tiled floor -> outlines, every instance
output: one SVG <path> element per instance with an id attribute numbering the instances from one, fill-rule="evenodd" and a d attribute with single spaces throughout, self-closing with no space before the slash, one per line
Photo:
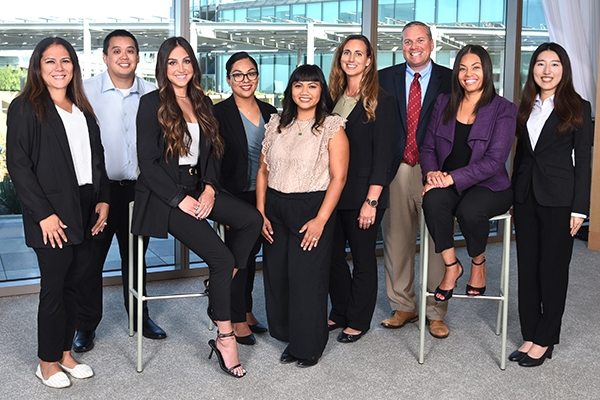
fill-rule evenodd
<path id="1" fill-rule="evenodd" d="M 39 277 L 39 271 L 34 251 L 26 246 L 23 234 L 22 220 L 20 216 L 0 216 L 0 282 L 18 280 Z M 170 237 L 166 239 L 151 239 L 146 257 L 148 267 L 174 265 L 174 239 Z M 109 251 L 103 271 L 120 271 L 120 258 L 117 243 L 115 238 Z M 201 261 L 195 254 L 190 253 L 190 262 L 197 262 Z"/>

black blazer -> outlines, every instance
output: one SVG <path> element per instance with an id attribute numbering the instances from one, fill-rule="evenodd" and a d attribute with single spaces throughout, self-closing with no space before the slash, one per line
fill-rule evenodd
<path id="1" fill-rule="evenodd" d="M 560 120 L 555 110 L 551 113 L 542 130 L 534 151 L 532 148 L 527 128 L 519 135 L 513 168 L 512 183 L 516 203 L 523 203 L 528 195 L 529 190 L 533 190 L 536 200 L 540 205 L 550 207 L 571 207 L 572 212 L 589 215 L 591 175 L 591 148 L 593 137 L 590 103 L 582 99 L 583 111 L 583 124 L 582 128 L 569 135 L 558 136 L 556 130 Z M 575 167 L 573 163 L 572 154 L 575 150 Z"/>
<path id="2" fill-rule="evenodd" d="M 380 70 L 379 73 L 379 82 L 380 86 L 395 97 L 397 106 L 396 115 L 396 128 L 400 135 L 399 140 L 395 142 L 395 159 L 392 169 L 394 175 L 396 173 L 403 157 L 406 142 L 407 116 L 406 111 L 407 105 L 405 75 L 406 73 L 406 62 Z M 436 100 L 439 94 L 445 93 L 447 94 L 451 93 L 452 70 L 437 64 L 432 61 L 432 69 L 430 79 L 422 106 L 416 134 L 418 148 L 422 145 Z"/>
<path id="3" fill-rule="evenodd" d="M 28 247 L 43 248 L 51 245 L 44 245 L 39 222 L 54 213 L 69 227 L 65 230 L 68 240 L 65 245 L 76 245 L 91 237 L 89 221 L 82 221 L 79 188 L 65 128 L 52 100 L 48 95 L 45 106 L 48 112 L 47 121 L 40 121 L 35 115 L 29 101 L 19 96 L 11 104 L 8 110 L 7 130 L 7 166 L 13 182 L 23 206 L 23 221 L 26 243 Z M 92 158 L 93 204 L 110 201 L 109 185 L 104 162 L 104 151 L 101 143 L 99 128 L 93 116 L 85 113 L 88 129 Z"/>
<path id="4" fill-rule="evenodd" d="M 219 122 L 220 133 L 225 143 L 225 152 L 221 162 L 220 178 L 219 178 L 222 188 L 235 195 L 243 192 L 247 184 L 248 166 L 248 144 L 243 122 L 233 96 L 215 105 L 214 110 L 215 116 Z M 276 108 L 265 102 L 256 99 L 263 118 L 266 124 L 270 119 L 271 114 L 277 113 Z"/>
<path id="5" fill-rule="evenodd" d="M 353 210 L 360 209 L 365 200 L 370 185 L 380 185 L 385 187 L 379 198 L 379 204 L 377 208 L 384 209 L 389 207 L 389 200 L 388 185 L 392 177 L 391 170 L 394 154 L 394 149 L 391 145 L 396 139 L 396 133 L 394 128 L 395 98 L 384 90 L 380 88 L 375 122 L 365 123 L 367 116 L 362 101 L 357 103 L 347 119 L 345 130 L 350 146 L 350 156 L 347 180 L 340 198 L 337 208 L 342 210 L 346 209 Z"/>
<path id="6" fill-rule="evenodd" d="M 180 182 L 179 163 L 179 156 L 175 155 L 167 162 L 165 157 L 167 144 L 163 136 L 163 132 L 158 120 L 158 111 L 160 104 L 158 89 L 141 97 L 137 117 L 137 151 L 140 174 L 137 180 L 132 225 L 132 234 L 163 238 L 168 237 L 168 222 L 171 209 L 176 208 L 186 195 Z M 218 161 L 212 153 L 212 148 L 200 130 L 200 155 L 197 167 L 202 181 L 211 184 L 218 193 L 219 187 L 217 182 L 218 172 Z M 206 97 L 207 103 L 212 110 L 212 102 Z"/>

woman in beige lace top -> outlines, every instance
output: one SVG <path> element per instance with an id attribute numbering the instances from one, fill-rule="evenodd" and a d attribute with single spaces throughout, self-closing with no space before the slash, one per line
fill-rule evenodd
<path id="1" fill-rule="evenodd" d="M 344 131 L 345 119 L 330 115 L 332 102 L 322 71 L 316 65 L 302 65 L 293 72 L 284 94 L 282 115 L 272 115 L 265 132 L 256 183 L 257 207 L 264 219 L 262 232 L 268 243 L 264 248 L 264 275 L 267 316 L 271 336 L 289 343 L 281 357 L 282 364 L 296 362 L 299 367 L 309 367 L 317 364 L 327 342 L 327 302 L 329 271 L 333 233 L 333 214 L 346 180 L 350 147 Z"/>

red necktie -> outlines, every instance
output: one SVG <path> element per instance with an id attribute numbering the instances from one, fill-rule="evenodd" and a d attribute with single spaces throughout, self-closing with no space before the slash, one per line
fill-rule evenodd
<path id="1" fill-rule="evenodd" d="M 407 114 L 407 132 L 406 145 L 404 153 L 404 158 L 409 165 L 414 166 L 419 160 L 419 153 L 416 138 L 417 127 L 421 110 L 421 87 L 418 79 L 421 75 L 419 73 L 415 73 L 410 87 Z"/>

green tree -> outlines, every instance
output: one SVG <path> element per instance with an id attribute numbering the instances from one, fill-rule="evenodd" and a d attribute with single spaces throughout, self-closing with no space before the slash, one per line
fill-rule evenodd
<path id="1" fill-rule="evenodd" d="M 21 77 L 26 77 L 26 72 L 21 70 L 21 69 L 10 66 L 5 67 L 0 67 L 0 91 L 18 91 L 22 88 L 20 83 Z"/>

